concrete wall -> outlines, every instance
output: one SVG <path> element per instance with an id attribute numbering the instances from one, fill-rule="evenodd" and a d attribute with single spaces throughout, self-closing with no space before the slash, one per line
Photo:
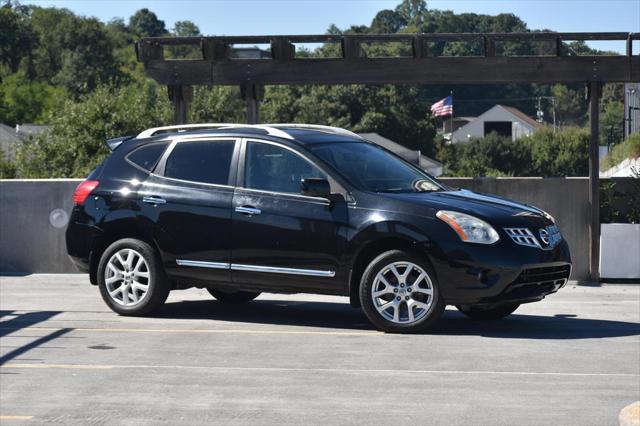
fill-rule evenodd
<path id="1" fill-rule="evenodd" d="M 49 179 L 47 180 L 0 180 L 0 272 L 47 272 L 51 273 L 78 272 L 67 258 L 64 236 L 66 225 L 65 217 L 72 209 L 72 195 L 76 186 L 83 180 L 69 179 Z"/>
<path id="2" fill-rule="evenodd" d="M 80 180 L 0 180 L 0 272 L 71 272 L 76 271 L 67 259 L 64 238 L 64 227 L 58 228 L 51 223 L 63 224 L 61 212 L 69 212 L 72 204 L 72 193 Z M 584 178 L 488 178 L 484 179 L 464 178 L 444 178 L 444 182 L 450 186 L 461 187 L 480 192 L 500 195 L 543 208 L 555 217 L 571 247 L 574 262 L 573 279 L 584 279 L 587 275 L 588 243 L 587 227 L 589 210 L 588 199 L 588 180 Z"/>

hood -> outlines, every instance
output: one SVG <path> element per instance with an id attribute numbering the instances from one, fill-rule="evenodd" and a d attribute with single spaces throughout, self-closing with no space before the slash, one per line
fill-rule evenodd
<path id="1" fill-rule="evenodd" d="M 454 191 L 446 191 L 419 193 L 385 194 L 395 199 L 423 206 L 428 206 L 436 210 L 444 210 L 448 209 L 462 212 L 477 216 L 490 222 L 494 219 L 505 220 L 519 218 L 529 218 L 542 219 L 546 221 L 550 221 L 548 215 L 542 210 L 532 206 L 496 196 L 477 193 L 467 190 L 458 190 Z"/>

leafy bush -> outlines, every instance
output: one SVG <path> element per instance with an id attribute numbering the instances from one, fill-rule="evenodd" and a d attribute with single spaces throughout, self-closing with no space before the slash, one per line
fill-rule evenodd
<path id="1" fill-rule="evenodd" d="M 527 145 L 531 153 L 532 165 L 531 176 L 553 177 L 558 176 L 588 176 L 589 146 L 589 133 L 587 129 L 577 128 L 570 128 L 555 133 L 549 128 L 543 128 L 528 137 L 522 138 L 520 141 Z"/>
<path id="2" fill-rule="evenodd" d="M 11 179 L 16 177 L 16 169 L 15 164 L 7 159 L 2 151 L 0 151 L 0 179 Z"/>
<path id="3" fill-rule="evenodd" d="M 472 138 L 471 141 L 442 146 L 439 151 L 437 157 L 445 165 L 445 174 L 451 176 L 540 176 L 544 177 L 559 176 L 584 176 L 588 174 L 588 132 L 583 129 L 572 128 L 556 133 L 547 128 L 539 130 L 532 135 L 514 141 L 493 133 L 483 138 Z"/>
<path id="4" fill-rule="evenodd" d="M 109 152 L 104 140 L 109 138 L 126 135 L 134 135 L 143 129 L 164 124 L 170 120 L 171 110 L 165 91 L 152 82 L 123 88 L 101 87 L 90 94 L 85 96 L 78 102 L 66 101 L 59 113 L 50 117 L 52 127 L 49 131 L 29 139 L 18 148 L 17 157 L 17 172 L 20 177 L 35 178 L 84 177 L 103 160 Z"/>

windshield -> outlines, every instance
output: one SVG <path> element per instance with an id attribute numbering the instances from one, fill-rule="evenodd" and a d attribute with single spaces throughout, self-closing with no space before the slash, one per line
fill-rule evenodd
<path id="1" fill-rule="evenodd" d="M 310 149 L 319 157 L 332 166 L 342 175 L 360 189 L 375 192 L 430 192 L 443 190 L 442 186 L 432 177 L 385 150 L 371 143 L 359 142 L 337 142 L 324 144 L 312 145 Z"/>

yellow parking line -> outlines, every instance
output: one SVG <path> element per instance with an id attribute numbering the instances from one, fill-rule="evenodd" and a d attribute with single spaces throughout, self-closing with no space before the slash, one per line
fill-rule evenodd
<path id="1" fill-rule="evenodd" d="M 77 364 L 37 364 L 15 363 L 6 364 L 0 365 L 0 368 L 7 368 L 30 369 L 91 369 L 100 370 L 111 369 L 114 367 L 111 365 L 99 365 Z"/>
<path id="2" fill-rule="evenodd" d="M 73 331 L 102 332 L 149 333 L 193 333 L 216 334 L 256 334 L 279 335 L 315 335 L 338 336 L 379 336 L 384 334 L 376 331 L 364 332 L 342 332 L 322 331 L 268 330 L 242 329 L 153 329 L 131 328 L 83 328 L 69 327 Z M 65 327 L 41 327 L 34 326 L 21 329 L 45 330 L 50 331 L 63 329 Z M 3 328 L 7 330 L 10 328 Z"/>
<path id="3" fill-rule="evenodd" d="M 33 416 L 21 415 L 0 415 L 0 420 L 29 420 L 33 419 Z"/>
<path id="4" fill-rule="evenodd" d="M 134 364 L 111 365 L 87 364 L 27 364 L 10 363 L 1 365 L 0 369 L 70 369 L 97 370 L 134 369 L 138 370 L 147 369 L 156 370 L 163 369 L 167 370 L 200 371 L 252 371 L 278 373 L 286 372 L 295 373 L 360 374 L 378 374 L 389 375 L 407 374 L 442 375 L 485 375 L 508 376 L 547 376 L 570 377 L 603 377 L 640 378 L 640 374 L 628 373 L 605 373 L 583 372 L 556 372 L 514 371 L 470 370 L 422 370 L 370 369 L 330 368 L 298 367 L 269 367 L 249 366 L 245 367 L 235 366 L 203 366 L 181 365 L 156 365 Z"/>

